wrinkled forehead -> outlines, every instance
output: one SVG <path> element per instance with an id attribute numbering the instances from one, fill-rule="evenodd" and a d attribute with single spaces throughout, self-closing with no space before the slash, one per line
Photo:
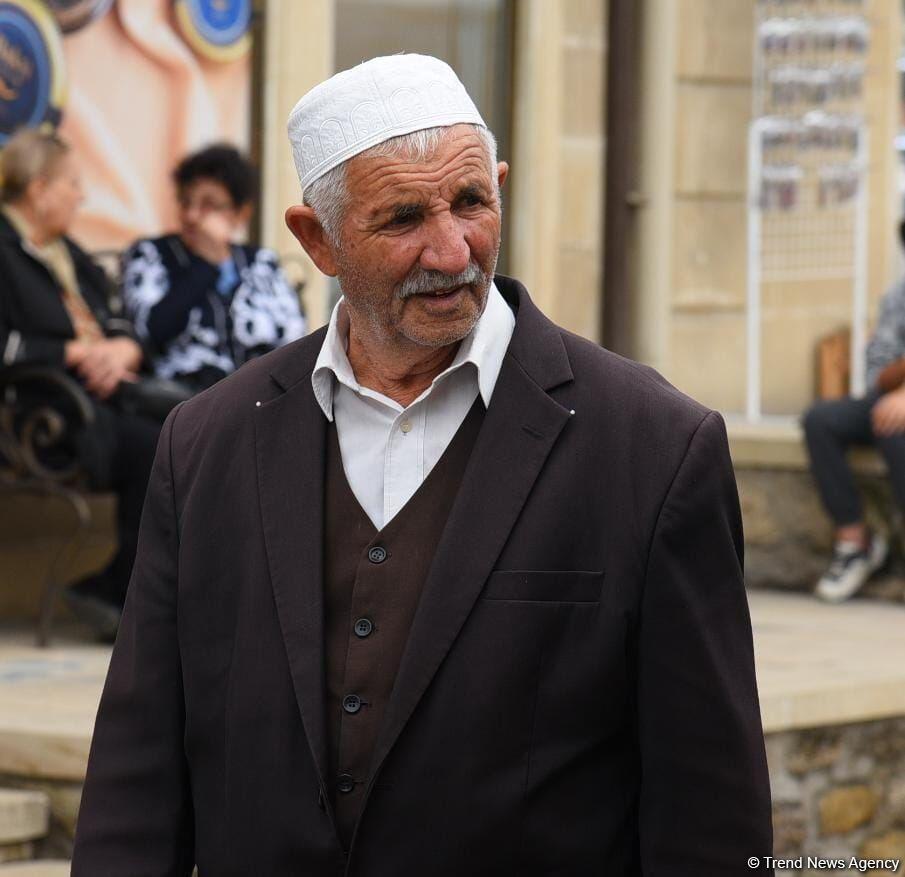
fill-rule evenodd
<path id="1" fill-rule="evenodd" d="M 433 132 L 430 138 L 400 138 L 388 149 L 387 144 L 349 159 L 344 164 L 346 192 L 352 202 L 361 199 L 371 202 L 383 202 L 401 196 L 410 195 L 420 200 L 429 200 L 432 196 L 449 197 L 464 189 L 492 190 L 495 180 L 487 143 L 471 126 L 461 125 Z"/>

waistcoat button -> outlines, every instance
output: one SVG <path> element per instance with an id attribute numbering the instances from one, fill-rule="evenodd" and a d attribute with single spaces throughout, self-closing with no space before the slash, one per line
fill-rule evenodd
<path id="1" fill-rule="evenodd" d="M 352 714 L 356 713 L 360 710 L 362 703 L 360 698 L 356 695 L 347 695 L 343 698 L 342 705 L 344 710 L 348 713 Z"/>
<path id="2" fill-rule="evenodd" d="M 373 546 L 368 552 L 368 558 L 372 563 L 379 564 L 385 561 L 387 557 L 387 550 L 381 546 Z"/>
<path id="3" fill-rule="evenodd" d="M 373 630 L 373 625 L 370 619 L 364 617 L 357 620 L 354 625 L 354 633 L 360 638 L 367 637 Z"/>
<path id="4" fill-rule="evenodd" d="M 350 793 L 354 788 L 354 780 L 352 776 L 348 774 L 340 774 L 337 780 L 337 788 L 340 793 Z"/>

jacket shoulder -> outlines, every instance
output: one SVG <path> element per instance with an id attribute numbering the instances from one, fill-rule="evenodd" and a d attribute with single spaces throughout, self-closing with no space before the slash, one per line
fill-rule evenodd
<path id="1" fill-rule="evenodd" d="M 577 392 L 599 407 L 599 413 L 611 423 L 622 424 L 638 433 L 670 431 L 675 435 L 683 433 L 692 434 L 712 410 L 678 389 L 653 368 L 620 355 L 561 328 L 561 337 L 572 367 Z"/>
<path id="2" fill-rule="evenodd" d="M 179 428 L 195 431 L 229 429 L 238 425 L 250 415 L 258 402 L 264 404 L 301 381 L 309 380 L 326 331 L 325 327 L 311 334 L 249 361 L 236 371 L 184 403 L 180 407 Z M 281 376 L 277 381 L 275 374 Z"/>

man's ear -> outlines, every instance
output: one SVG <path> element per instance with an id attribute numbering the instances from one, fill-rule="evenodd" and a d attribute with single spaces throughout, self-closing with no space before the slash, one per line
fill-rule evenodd
<path id="1" fill-rule="evenodd" d="M 312 208 L 303 204 L 290 206 L 286 211 L 285 218 L 287 226 L 315 264 L 322 273 L 329 276 L 336 276 L 337 268 L 334 250 Z"/>
<path id="2" fill-rule="evenodd" d="M 497 166 L 498 176 L 498 183 L 501 189 L 502 188 L 508 176 L 509 170 L 509 164 L 503 161 L 499 161 Z"/>

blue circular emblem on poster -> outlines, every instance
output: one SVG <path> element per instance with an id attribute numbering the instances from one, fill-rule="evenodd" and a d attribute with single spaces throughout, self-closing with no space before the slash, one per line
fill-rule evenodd
<path id="1" fill-rule="evenodd" d="M 60 34 L 55 21 L 44 4 L 33 0 L 0 0 L 0 147 L 17 128 L 59 123 L 64 95 L 63 61 Z"/>
<path id="2" fill-rule="evenodd" d="M 252 14 L 252 0 L 176 0 L 176 17 L 185 38 L 199 54 L 211 60 L 224 61 L 234 60 L 247 52 L 250 45 L 250 26 Z"/>

